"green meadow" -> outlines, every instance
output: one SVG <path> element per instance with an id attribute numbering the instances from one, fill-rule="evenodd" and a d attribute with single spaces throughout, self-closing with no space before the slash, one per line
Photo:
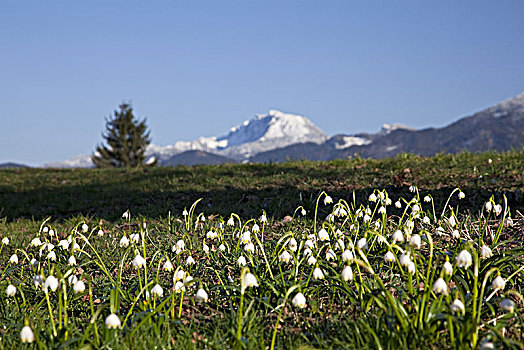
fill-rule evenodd
<path id="1" fill-rule="evenodd" d="M 282 163 L 128 169 L 0 169 L 0 296 L 0 348 L 120 348 L 147 349 L 256 348 L 362 348 L 385 349 L 412 348 L 524 348 L 524 246 L 524 149 L 501 153 L 439 155 L 427 158 L 406 154 L 380 160 L 359 158 L 321 162 L 303 161 Z"/>

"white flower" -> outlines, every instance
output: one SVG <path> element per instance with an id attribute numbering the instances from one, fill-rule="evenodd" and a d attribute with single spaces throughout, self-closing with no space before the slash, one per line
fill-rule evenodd
<path id="1" fill-rule="evenodd" d="M 307 261 L 308 265 L 312 265 L 316 264 L 317 260 L 314 256 L 310 256 Z"/>
<path id="2" fill-rule="evenodd" d="M 356 244 L 357 249 L 362 250 L 367 250 L 368 248 L 368 246 L 366 238 L 364 238 L 366 237 L 362 238 L 357 241 L 357 246 Z"/>
<path id="3" fill-rule="evenodd" d="M 80 245 L 79 247 L 78 243 L 74 242 L 73 245 L 73 251 L 80 250 Z"/>
<path id="4" fill-rule="evenodd" d="M 175 283 L 174 290 L 177 294 L 178 293 L 185 291 L 185 287 L 183 282 L 179 281 L 178 281 Z"/>
<path id="5" fill-rule="evenodd" d="M 34 246 L 38 246 L 42 245 L 42 244 L 41 240 L 37 237 L 38 238 L 34 238 L 31 242 L 31 245 Z"/>
<path id="6" fill-rule="evenodd" d="M 170 260 L 166 260 L 163 265 L 163 270 L 168 271 L 172 271 L 173 269 L 173 265 Z"/>
<path id="7" fill-rule="evenodd" d="M 363 222 L 369 222 L 371 219 L 371 217 L 367 214 L 365 214 L 363 218 Z"/>
<path id="8" fill-rule="evenodd" d="M 14 254 L 10 257 L 9 262 L 13 264 L 18 264 L 19 260 L 17 255 L 15 254 Z"/>
<path id="9" fill-rule="evenodd" d="M 353 274 L 352 270 L 350 266 L 345 266 L 342 271 L 341 276 L 343 280 L 347 282 L 348 281 L 353 280 Z"/>
<path id="10" fill-rule="evenodd" d="M 343 251 L 345 249 L 345 245 L 343 239 L 338 239 L 336 243 L 335 242 L 335 247 L 334 247 L 335 249 Z"/>
<path id="11" fill-rule="evenodd" d="M 376 193 L 372 193 L 369 197 L 368 200 L 372 202 L 376 202 L 377 198 L 378 197 L 374 194 Z"/>
<path id="12" fill-rule="evenodd" d="M 207 254 L 209 253 L 210 249 L 208 245 L 207 244 L 203 244 L 203 251 Z"/>
<path id="13" fill-rule="evenodd" d="M 36 288 L 37 287 L 43 287 L 44 283 L 44 277 L 41 275 L 36 275 L 34 276 L 33 277 L 33 282 Z"/>
<path id="14" fill-rule="evenodd" d="M 310 248 L 306 248 L 303 252 L 304 257 L 307 257 L 312 255 L 312 250 Z"/>
<path id="15" fill-rule="evenodd" d="M 500 204 L 496 204 L 493 209 L 494 209 L 494 211 L 497 216 L 501 214 L 500 213 L 502 212 L 502 206 Z"/>
<path id="16" fill-rule="evenodd" d="M 492 164 L 492 159 L 488 159 L 488 164 Z"/>
<path id="17" fill-rule="evenodd" d="M 146 261 L 139 253 L 138 256 L 137 254 L 133 260 L 132 259 L 132 264 L 135 269 L 137 269 L 146 265 Z"/>
<path id="18" fill-rule="evenodd" d="M 460 299 L 455 299 L 451 305 L 450 304 L 450 309 L 453 314 L 458 313 L 459 313 L 463 314 L 465 310 L 465 307 L 463 303 Z"/>
<path id="19" fill-rule="evenodd" d="M 398 230 L 396 230 L 393 234 L 392 236 L 393 242 L 402 242 L 404 239 L 402 231 Z"/>
<path id="20" fill-rule="evenodd" d="M 480 250 L 481 257 L 484 259 L 489 258 L 493 255 L 491 248 L 490 249 L 487 245 L 483 245 Z"/>
<path id="21" fill-rule="evenodd" d="M 59 282 L 57 278 L 51 275 L 49 276 L 48 276 L 44 283 L 43 287 L 46 292 L 47 292 L 48 289 L 51 289 L 52 291 L 56 291 L 57 287 L 58 289 Z"/>
<path id="22" fill-rule="evenodd" d="M 324 279 L 325 276 L 321 268 L 320 267 L 316 267 L 313 272 L 313 278 L 316 279 Z"/>
<path id="23" fill-rule="evenodd" d="M 251 233 L 250 231 L 246 231 L 241 234 L 240 239 L 241 243 L 244 244 L 250 243 L 251 241 L 250 237 Z"/>
<path id="24" fill-rule="evenodd" d="M 126 248 L 128 247 L 130 242 L 128 238 L 126 237 L 128 236 L 123 236 L 120 241 L 120 243 L 119 241 L 120 247 Z"/>
<path id="25" fill-rule="evenodd" d="M 385 262 L 391 262 L 395 261 L 395 255 L 390 251 L 389 251 L 385 254 L 384 258 Z"/>
<path id="26" fill-rule="evenodd" d="M 430 222 L 431 222 L 429 217 L 428 216 L 424 216 L 423 220 L 421 221 L 425 224 L 430 224 Z"/>
<path id="27" fill-rule="evenodd" d="M 314 244 L 313 241 L 308 239 L 307 241 L 306 239 L 305 245 L 304 243 L 305 248 L 310 248 L 310 249 L 314 248 Z"/>
<path id="28" fill-rule="evenodd" d="M 72 274 L 68 277 L 68 281 L 69 285 L 73 285 L 77 283 L 78 281 L 78 279 L 76 275 Z"/>
<path id="29" fill-rule="evenodd" d="M 418 204 L 414 204 L 416 205 L 413 205 L 412 209 L 412 213 L 416 214 L 416 213 L 420 212 L 420 208 Z"/>
<path id="30" fill-rule="evenodd" d="M 420 249 L 421 245 L 421 236 L 417 234 L 416 234 L 412 236 L 411 235 L 410 242 L 410 246 L 416 249 Z"/>
<path id="31" fill-rule="evenodd" d="M 56 253 L 53 251 L 52 251 L 48 253 L 46 258 L 52 260 L 52 261 L 56 261 Z"/>
<path id="32" fill-rule="evenodd" d="M 85 234 L 88 230 L 88 225 L 84 223 L 81 228 L 82 228 L 82 230 Z"/>
<path id="33" fill-rule="evenodd" d="M 501 311 L 512 313 L 514 312 L 515 304 L 511 299 L 506 298 L 502 300 L 501 300 L 499 304 L 499 307 L 503 310 Z"/>
<path id="34" fill-rule="evenodd" d="M 47 247 L 47 249 L 49 252 L 53 250 L 55 246 L 54 244 L 50 243 L 48 243 L 46 247 Z"/>
<path id="35" fill-rule="evenodd" d="M 295 238 L 292 237 L 289 241 L 288 243 L 288 247 L 291 251 L 295 252 L 298 248 L 298 244 Z"/>
<path id="36" fill-rule="evenodd" d="M 255 248 L 254 244 L 251 242 L 249 243 L 244 246 L 244 250 L 248 252 L 254 252 Z"/>
<path id="37" fill-rule="evenodd" d="M 218 237 L 218 235 L 215 231 L 211 230 L 207 232 L 206 237 L 210 239 L 214 239 Z"/>
<path id="38" fill-rule="evenodd" d="M 43 233 L 47 233 L 49 231 L 49 227 L 45 226 L 46 227 L 43 227 L 42 231 Z"/>
<path id="39" fill-rule="evenodd" d="M 442 236 L 446 234 L 445 230 L 440 226 L 436 228 L 435 233 L 439 235 L 440 236 Z"/>
<path id="40" fill-rule="evenodd" d="M 252 231 L 255 232 L 260 232 L 260 228 L 258 224 L 255 223 L 252 228 Z"/>
<path id="41" fill-rule="evenodd" d="M 66 240 L 61 240 L 59 243 L 59 245 L 63 250 L 67 250 L 69 247 L 69 242 Z"/>
<path id="42" fill-rule="evenodd" d="M 318 232 L 318 239 L 321 241 L 328 241 L 330 240 L 328 232 L 323 228 Z"/>
<path id="43" fill-rule="evenodd" d="M 452 264 L 448 261 L 446 261 L 443 265 L 443 271 L 445 275 L 450 276 L 453 274 L 453 268 Z"/>
<path id="44" fill-rule="evenodd" d="M 130 240 L 135 243 L 139 243 L 140 239 L 140 234 L 138 233 L 134 233 L 130 234 Z"/>
<path id="45" fill-rule="evenodd" d="M 416 191 L 416 187 L 413 185 L 412 184 L 409 188 L 410 193 L 411 192 L 415 192 Z"/>
<path id="46" fill-rule="evenodd" d="M 387 240 L 386 239 L 383 235 L 379 234 L 377 236 L 377 242 L 382 245 L 383 244 L 387 244 Z"/>
<path id="47" fill-rule="evenodd" d="M 427 202 L 431 202 L 431 197 L 428 195 L 427 194 L 424 198 L 424 201 Z"/>
<path id="48" fill-rule="evenodd" d="M 197 292 L 195 296 L 195 298 L 197 301 L 201 301 L 206 302 L 208 301 L 208 293 L 202 288 L 200 288 Z"/>
<path id="49" fill-rule="evenodd" d="M 306 215 L 306 211 L 303 207 L 301 210 L 301 215 L 304 216 Z"/>
<path id="50" fill-rule="evenodd" d="M 381 206 L 378 211 L 379 214 L 386 214 L 386 208 L 383 206 Z"/>
<path id="51" fill-rule="evenodd" d="M 447 295 L 448 293 L 448 288 L 447 284 L 443 278 L 439 278 L 434 284 L 432 291 L 436 293 L 442 293 L 440 294 Z"/>
<path id="52" fill-rule="evenodd" d="M 455 227 L 456 225 L 456 220 L 454 216 L 453 215 L 448 218 L 448 223 L 449 223 L 451 227 Z"/>
<path id="53" fill-rule="evenodd" d="M 182 213 L 182 214 L 184 217 L 188 215 L 188 213 L 187 209 L 184 209 Z"/>
<path id="54" fill-rule="evenodd" d="M 21 331 L 20 335 L 22 343 L 32 343 L 34 340 L 34 334 L 30 326 L 24 326 Z"/>
<path id="55" fill-rule="evenodd" d="M 326 205 L 332 203 L 333 203 L 333 199 L 328 195 L 326 195 L 324 199 L 324 204 Z"/>
<path id="56" fill-rule="evenodd" d="M 74 293 L 78 294 L 79 293 L 83 293 L 85 291 L 86 287 L 84 282 L 80 280 L 73 285 L 73 289 Z"/>
<path id="57" fill-rule="evenodd" d="M 55 232 L 53 229 L 50 229 L 49 232 L 49 236 L 54 236 Z"/>
<path id="58" fill-rule="evenodd" d="M 331 249 L 329 249 L 326 253 L 326 260 L 328 261 L 332 260 L 336 260 L 336 256 L 335 252 Z"/>
<path id="59" fill-rule="evenodd" d="M 458 198 L 460 199 L 464 199 L 465 197 L 465 193 L 461 191 L 458 193 Z"/>
<path id="60" fill-rule="evenodd" d="M 110 329 L 122 328 L 121 327 L 121 322 L 119 318 L 116 314 L 110 314 L 105 320 L 106 327 Z M 127 214 L 127 211 L 126 213 L 123 214 Z"/>
<path id="61" fill-rule="evenodd" d="M 346 262 L 350 262 L 353 261 L 353 252 L 351 250 L 347 249 L 342 253 L 342 261 Z"/>
<path id="62" fill-rule="evenodd" d="M 77 263 L 75 256 L 72 255 L 68 260 L 68 264 L 72 266 L 72 265 L 76 265 Z"/>
<path id="63" fill-rule="evenodd" d="M 392 200 L 390 198 L 386 198 L 385 202 L 386 206 L 391 205 L 392 204 Z"/>
<path id="64" fill-rule="evenodd" d="M 122 215 L 122 218 L 127 219 L 129 218 L 129 214 L 127 210 L 126 213 L 125 211 Z"/>
<path id="65" fill-rule="evenodd" d="M 456 239 L 460 239 L 460 232 L 456 229 L 452 231 L 452 238 Z"/>
<path id="66" fill-rule="evenodd" d="M 164 292 L 162 287 L 158 284 L 157 284 L 151 289 L 151 293 L 153 296 L 162 297 Z"/>
<path id="67" fill-rule="evenodd" d="M 279 261 L 282 262 L 288 262 L 293 259 L 292 258 L 291 254 L 284 250 L 280 255 L 279 257 Z"/>
<path id="68" fill-rule="evenodd" d="M 193 256 L 188 256 L 188 258 L 186 260 L 186 265 L 191 265 L 195 264 L 195 262 L 194 258 L 191 257 Z"/>
<path id="69" fill-rule="evenodd" d="M 413 261 L 410 261 L 408 265 L 407 264 L 407 269 L 410 274 L 414 274 L 416 269 L 415 265 Z"/>
<path id="70" fill-rule="evenodd" d="M 492 350 L 496 349 L 495 345 L 487 339 L 485 338 L 481 341 L 480 345 L 479 350 Z"/>
<path id="71" fill-rule="evenodd" d="M 240 256 L 237 260 L 238 265 L 243 266 L 245 266 L 247 263 L 246 258 L 244 256 Z"/>
<path id="72" fill-rule="evenodd" d="M 244 278 L 243 284 L 247 287 L 258 287 L 258 283 L 256 277 L 251 273 L 245 273 L 243 280 Z"/>
<path id="73" fill-rule="evenodd" d="M 401 202 L 400 201 L 396 201 L 395 203 L 395 207 L 400 209 L 402 206 Z"/>
<path id="74" fill-rule="evenodd" d="M 220 244 L 218 248 L 220 251 L 225 251 L 226 250 L 226 246 L 224 244 Z"/>
<path id="75" fill-rule="evenodd" d="M 102 236 L 104 235 L 104 231 L 101 229 L 99 229 L 97 233 L 97 235 L 101 237 Z"/>
<path id="76" fill-rule="evenodd" d="M 174 276 L 174 281 L 179 281 L 184 280 L 185 275 L 185 271 L 181 269 L 179 269 Z"/>
<path id="77" fill-rule="evenodd" d="M 493 207 L 491 202 L 489 201 L 485 203 L 485 207 L 486 211 L 490 212 L 491 211 Z"/>
<path id="78" fill-rule="evenodd" d="M 9 239 L 8 237 L 4 237 L 2 240 L 2 244 L 9 245 Z"/>
<path id="79" fill-rule="evenodd" d="M 410 253 L 408 252 L 401 254 L 399 261 L 401 265 L 407 267 L 411 262 L 411 260 Z"/>
<path id="80" fill-rule="evenodd" d="M 232 217 L 230 217 L 227 222 L 226 224 L 229 226 L 234 226 L 234 218 Z"/>
<path id="81" fill-rule="evenodd" d="M 467 268 L 472 265 L 472 257 L 470 253 L 466 250 L 462 250 L 458 255 L 456 259 L 457 266 L 460 268 Z"/>
<path id="82" fill-rule="evenodd" d="M 497 276 L 492 282 L 492 286 L 494 290 L 502 290 L 505 288 L 505 284 L 506 282 L 501 276 Z"/>
<path id="83" fill-rule="evenodd" d="M 305 296 L 301 293 L 300 292 L 296 294 L 292 300 L 292 304 L 296 307 L 301 308 L 305 308 L 306 306 L 306 300 Z"/>
<path id="84" fill-rule="evenodd" d="M 9 284 L 6 290 L 6 293 L 8 297 L 13 297 L 16 293 L 17 289 L 14 285 L 10 284 Z"/>
<path id="85" fill-rule="evenodd" d="M 32 266 L 33 265 L 35 265 L 39 262 L 34 258 L 32 258 L 30 262 Z"/>

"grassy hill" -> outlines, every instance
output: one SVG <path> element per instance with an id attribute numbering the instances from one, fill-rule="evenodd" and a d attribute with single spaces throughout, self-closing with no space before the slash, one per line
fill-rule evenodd
<path id="1" fill-rule="evenodd" d="M 300 161 L 277 164 L 250 164 L 141 169 L 0 169 L 0 298 L 0 348 L 20 348 L 20 341 L 34 342 L 38 348 L 79 348 L 148 349 L 157 346 L 170 349 L 379 348 L 496 348 L 521 349 L 524 345 L 524 264 L 523 229 L 524 219 L 524 150 L 501 153 L 443 155 L 427 158 L 405 154 L 382 160 L 356 158 L 325 162 Z M 201 198 L 195 209 L 189 207 Z"/>
<path id="2" fill-rule="evenodd" d="M 467 195 L 463 205 L 476 209 L 493 194 L 499 199 L 505 194 L 512 208 L 524 211 L 524 150 L 498 153 L 443 155 L 428 158 L 405 154 L 392 158 L 377 160 L 356 158 L 323 162 L 302 161 L 277 164 L 231 164 L 211 166 L 186 166 L 131 170 L 113 169 L 0 169 L 0 217 L 9 222 L 24 219 L 42 220 L 50 216 L 54 220 L 69 219 L 79 215 L 112 221 L 118 219 L 125 210 L 150 218 L 164 217 L 170 212 L 177 215 L 199 198 L 203 198 L 199 209 L 206 213 L 226 216 L 233 212 L 245 217 L 259 215 L 263 209 L 271 216 L 278 218 L 288 215 L 299 205 L 311 209 L 318 194 L 324 190 L 336 199 L 352 200 L 354 191 L 357 202 L 362 202 L 375 188 L 384 189 L 398 196 L 406 196 L 410 185 L 417 185 L 423 191 L 431 191 L 437 203 L 444 202 L 453 188 L 460 187 Z"/>

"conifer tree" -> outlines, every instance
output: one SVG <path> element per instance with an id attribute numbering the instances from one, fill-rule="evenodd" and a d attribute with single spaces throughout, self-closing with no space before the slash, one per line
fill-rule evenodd
<path id="1" fill-rule="evenodd" d="M 91 158 L 96 167 L 102 168 L 113 167 L 138 167 L 154 165 L 156 162 L 145 164 L 145 151 L 150 142 L 149 132 L 146 125 L 146 119 L 140 121 L 135 118 L 132 107 L 130 103 L 123 103 L 119 105 L 119 110 L 115 110 L 114 116 L 106 120 L 106 132 L 101 134 L 108 144 L 96 146 L 96 152 L 92 154 Z"/>

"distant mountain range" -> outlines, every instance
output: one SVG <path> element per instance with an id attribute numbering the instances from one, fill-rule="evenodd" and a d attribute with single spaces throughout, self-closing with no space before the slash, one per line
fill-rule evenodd
<path id="1" fill-rule="evenodd" d="M 328 160 L 348 157 L 357 154 L 363 157 L 383 158 L 393 156 L 402 152 L 413 153 L 425 156 L 430 156 L 440 152 L 455 153 L 462 151 L 477 152 L 491 150 L 503 151 L 524 146 L 524 93 L 473 115 L 461 119 L 445 127 L 416 130 L 401 124 L 385 124 L 378 133 L 341 134 L 330 137 L 305 117 L 273 110 L 266 114 L 256 116 L 252 119 L 232 128 L 226 136 L 218 137 L 202 137 L 194 141 L 179 141 L 172 145 L 166 146 L 149 145 L 146 154 L 149 159 L 157 159 L 160 166 L 228 163 L 241 162 L 278 162 L 303 159 L 318 160 Z M 93 166 L 89 155 L 81 155 L 59 163 L 47 163 L 44 167 L 89 167 Z"/>

